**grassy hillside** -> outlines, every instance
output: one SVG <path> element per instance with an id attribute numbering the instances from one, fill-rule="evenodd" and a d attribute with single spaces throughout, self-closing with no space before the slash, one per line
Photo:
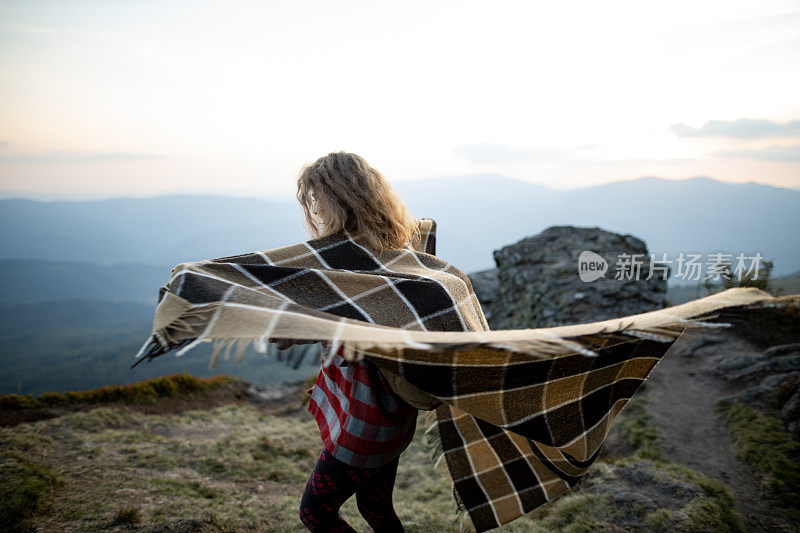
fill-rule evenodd
<path id="1" fill-rule="evenodd" d="M 0 263 L 0 301 L 15 302 L 34 302 L 76 299 L 85 299 L 124 302 L 134 302 L 148 304 L 154 309 L 157 301 L 159 287 L 167 281 L 172 265 L 167 264 L 157 265 L 105 265 L 86 263 L 55 261 L 43 261 L 23 259 L 2 259 Z"/>
<path id="2" fill-rule="evenodd" d="M 4 340 L 0 347 L 0 364 L 5 369 L 0 375 L 0 394 L 39 394 L 49 391 L 64 391 L 94 388 L 106 385 L 131 383 L 171 373 L 185 371 L 197 377 L 207 377 L 220 373 L 236 375 L 258 384 L 298 381 L 315 372 L 319 357 L 306 357 L 307 364 L 296 370 L 254 351 L 252 347 L 248 349 L 240 366 L 221 358 L 216 369 L 208 370 L 212 346 L 203 343 L 178 359 L 173 351 L 153 361 L 140 364 L 131 370 L 133 358 L 151 331 L 154 306 L 138 303 L 89 300 L 65 300 L 53 302 L 15 303 L 0 303 L 0 334 Z"/>
<path id="3" fill-rule="evenodd" d="M 54 418 L 0 429 L 0 448 L 5 459 L 2 464 L 3 509 L 0 525 L 3 530 L 74 531 L 106 531 L 121 527 L 141 531 L 183 520 L 207 531 L 305 532 L 297 514 L 301 493 L 321 447 L 317 425 L 296 397 L 279 404 L 280 414 L 242 400 L 206 408 L 155 415 L 142 413 L 131 405 L 103 405 Z M 727 487 L 686 468 L 663 461 L 658 450 L 658 436 L 646 413 L 643 394 L 626 406 L 609 435 L 609 449 L 576 488 L 499 531 L 519 532 L 656 530 L 741 531 L 740 520 Z M 415 441 L 402 455 L 394 492 L 397 511 L 408 532 L 456 532 L 456 508 L 447 482 L 436 473 L 423 439 L 423 417 L 419 417 Z M 343 506 L 342 515 L 359 531 L 369 531 L 352 499 Z"/>

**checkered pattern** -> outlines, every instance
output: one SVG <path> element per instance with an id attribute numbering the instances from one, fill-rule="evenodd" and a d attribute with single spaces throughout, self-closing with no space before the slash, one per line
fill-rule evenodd
<path id="1" fill-rule="evenodd" d="M 322 367 L 311 393 L 308 410 L 315 417 L 325 447 L 334 457 L 347 465 L 364 468 L 377 468 L 396 458 L 410 443 L 414 435 L 418 410 L 403 401 L 392 392 L 376 366 L 368 360 L 346 362 L 342 347 L 334 353 L 322 351 Z M 462 331 L 462 324 L 451 301 L 440 294 L 431 297 L 404 278 L 393 282 L 384 276 L 401 302 L 394 301 L 397 316 L 401 316 L 404 308 L 410 312 L 402 321 L 401 327 L 428 330 L 431 326 L 443 330 Z M 435 254 L 435 233 L 433 225 L 425 228 L 424 237 L 418 245 L 428 254 Z M 426 288 L 442 289 L 438 284 Z M 389 270 L 385 265 L 380 265 L 381 270 Z M 362 300 L 363 296 L 354 299 Z"/>
<path id="2" fill-rule="evenodd" d="M 341 348 L 333 357 L 331 364 L 323 366 L 313 388 L 308 408 L 318 424 L 324 446 L 336 459 L 348 465 L 363 468 L 376 468 L 394 459 L 410 444 L 415 432 L 417 409 L 404 402 L 393 394 L 375 365 L 367 360 L 347 362 L 343 357 Z"/>
<path id="3" fill-rule="evenodd" d="M 612 422 L 680 333 L 721 309 L 777 304 L 778 300 L 756 289 L 734 289 L 670 309 L 590 324 L 531 330 L 489 331 L 467 275 L 428 252 L 435 225 L 425 219 L 422 238 L 411 248 L 380 253 L 371 250 L 357 235 L 339 234 L 290 246 L 177 266 L 171 280 L 160 290 L 152 334 L 137 356 L 149 360 L 176 348 L 179 356 L 200 342 L 214 342 L 211 367 L 224 347 L 226 360 L 237 342 L 236 361 L 251 341 L 262 354 L 269 339 L 300 339 L 331 342 L 330 356 L 325 361 L 325 383 L 344 363 L 366 361 L 391 371 L 444 402 L 429 418 L 428 437 L 438 456 L 437 468 L 453 482 L 464 530 L 486 531 L 515 519 L 571 488 L 594 462 Z M 336 388 L 329 386 L 323 399 L 321 386 L 315 399 L 329 428 L 355 428 L 358 419 L 379 428 L 381 422 L 366 415 L 342 419 L 356 404 L 326 412 L 322 402 L 333 404 Z M 355 368 L 336 380 L 346 402 L 362 393 L 352 388 L 359 381 Z M 328 434 L 342 457 L 364 450 L 352 441 Z M 403 432 L 381 434 L 372 427 L 370 440 L 406 443 Z M 362 403 L 376 405 L 378 396 Z"/>

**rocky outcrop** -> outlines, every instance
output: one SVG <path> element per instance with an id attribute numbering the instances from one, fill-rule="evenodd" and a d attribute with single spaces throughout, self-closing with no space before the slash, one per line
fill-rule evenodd
<path id="1" fill-rule="evenodd" d="M 755 341 L 767 339 L 767 335 L 756 335 L 762 331 L 744 331 L 743 326 L 733 321 L 732 327 L 685 334 L 669 353 L 670 358 L 690 358 L 700 374 L 721 378 L 725 390 L 724 401 L 741 401 L 758 410 L 780 418 L 786 429 L 795 440 L 800 440 L 800 343 L 796 342 L 770 346 Z M 778 323 L 780 319 L 769 314 L 765 323 Z M 800 340 L 800 333 L 795 325 L 793 329 L 795 340 Z M 779 333 L 778 327 L 769 327 L 772 332 Z"/>
<path id="2" fill-rule="evenodd" d="M 481 271 L 468 274 L 474 290 L 484 312 L 486 318 L 492 328 L 497 329 L 494 325 L 494 311 L 499 304 L 499 282 L 497 268 Z"/>
<path id="3" fill-rule="evenodd" d="M 622 235 L 595 227 L 553 226 L 540 233 L 493 252 L 497 269 L 470 274 L 470 278 L 492 329 L 536 328 L 597 321 L 655 310 L 666 306 L 666 284 L 663 271 L 651 268 L 651 258 L 643 241 L 631 235 Z M 587 257 L 597 264 L 591 265 L 599 278 L 584 282 L 579 275 L 579 259 Z M 602 274 L 597 269 L 607 268 Z"/>
<path id="4" fill-rule="evenodd" d="M 756 350 L 751 345 L 749 350 L 734 346 L 729 342 L 716 345 L 715 354 L 710 358 L 713 365 L 713 371 L 727 381 L 744 389 L 726 399 L 733 401 L 742 401 L 759 410 L 770 413 L 780 418 L 795 440 L 800 440 L 800 344 L 794 343 L 770 347 L 764 350 Z"/>
<path id="5" fill-rule="evenodd" d="M 270 404 L 276 402 L 282 402 L 289 398 L 297 397 L 301 390 L 304 382 L 300 381 L 298 382 L 286 382 L 274 384 L 268 384 L 256 386 L 251 384 L 247 390 L 248 398 L 251 402 L 259 404 Z"/>
<path id="6" fill-rule="evenodd" d="M 621 531 L 666 531 L 713 530 L 713 525 L 724 532 L 726 524 L 721 521 L 716 524 L 705 523 L 701 524 L 693 523 L 691 516 L 693 507 L 702 506 L 710 508 L 731 502 L 723 499 L 718 500 L 719 495 L 703 487 L 699 476 L 693 481 L 680 469 L 663 467 L 648 461 L 628 460 L 615 463 L 607 463 L 590 471 L 582 485 L 583 493 L 605 497 L 608 505 L 609 529 Z"/>

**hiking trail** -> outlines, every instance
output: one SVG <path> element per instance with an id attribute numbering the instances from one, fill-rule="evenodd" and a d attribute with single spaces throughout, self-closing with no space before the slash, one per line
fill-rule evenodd
<path id="1" fill-rule="evenodd" d="M 722 417 L 715 412 L 718 400 L 741 391 L 742 387 L 731 384 L 714 374 L 710 358 L 722 347 L 744 353 L 753 351 L 752 346 L 737 339 L 718 343 L 696 343 L 688 333 L 686 339 L 680 339 L 657 365 L 648 379 L 646 389 L 649 395 L 648 408 L 659 431 L 661 448 L 668 460 L 682 464 L 720 481 L 731 489 L 743 521 L 745 532 L 788 532 L 796 530 L 782 516 L 779 508 L 766 497 L 759 493 L 759 482 L 752 469 L 736 457 L 736 447 Z"/>

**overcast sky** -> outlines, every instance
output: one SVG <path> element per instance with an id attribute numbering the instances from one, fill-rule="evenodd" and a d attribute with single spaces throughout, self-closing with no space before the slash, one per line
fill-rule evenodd
<path id="1" fill-rule="evenodd" d="M 700 175 L 800 188 L 800 2 L 742 1 L 595 2 L 303 1 L 7 1 L 0 1 L 0 195 L 82 198 L 186 192 L 249 195 L 291 194 L 300 165 L 336 149 L 359 153 L 393 181 L 493 172 L 561 189 L 645 176 L 679 179 Z"/>

